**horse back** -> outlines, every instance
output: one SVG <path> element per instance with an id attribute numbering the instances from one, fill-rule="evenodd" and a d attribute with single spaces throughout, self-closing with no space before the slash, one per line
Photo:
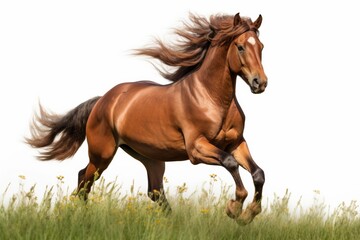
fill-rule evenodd
<path id="1" fill-rule="evenodd" d="M 98 121 L 90 124 L 101 124 L 106 125 L 112 129 L 113 135 L 118 146 L 126 145 L 146 157 L 154 159 L 175 160 L 183 160 L 187 159 L 184 140 L 178 122 L 178 116 L 182 110 L 180 109 L 176 99 L 176 95 L 171 85 L 160 85 L 156 83 L 148 81 L 140 81 L 142 82 L 126 83 L 120 84 L 116 86 L 109 91 L 99 100 L 98 104 L 94 107 L 93 114 Z"/>

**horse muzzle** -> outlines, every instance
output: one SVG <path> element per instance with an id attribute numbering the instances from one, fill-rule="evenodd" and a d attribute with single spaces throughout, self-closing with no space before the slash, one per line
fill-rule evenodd
<path id="1" fill-rule="evenodd" d="M 264 92 L 267 86 L 267 79 L 254 78 L 252 79 L 251 79 L 249 84 L 251 89 L 252 93 L 257 94 Z"/>

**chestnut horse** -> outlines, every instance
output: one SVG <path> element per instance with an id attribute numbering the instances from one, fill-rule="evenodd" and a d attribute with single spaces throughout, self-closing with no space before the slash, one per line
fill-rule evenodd
<path id="1" fill-rule="evenodd" d="M 73 156 L 86 138 L 88 144 L 89 164 L 78 173 L 78 191 L 82 190 L 85 199 L 94 181 L 109 165 L 119 147 L 143 164 L 147 171 L 149 197 L 168 210 L 171 210 L 163 192 L 163 177 L 165 169 L 165 162 L 189 160 L 194 164 L 202 163 L 223 166 L 232 176 L 236 184 L 235 199 L 228 202 L 226 209 L 228 216 L 244 224 L 251 222 L 255 216 L 261 212 L 261 202 L 263 185 L 265 180 L 263 170 L 253 161 L 243 134 L 245 117 L 235 95 L 237 75 L 241 77 L 249 86 L 253 93 L 262 93 L 267 85 L 267 78 L 262 67 L 261 56 L 263 46 L 258 37 L 258 30 L 262 21 L 261 15 L 254 21 L 246 17 L 221 15 L 216 15 L 206 18 L 190 14 L 190 22 L 175 31 L 182 40 L 169 46 L 158 39 L 153 47 L 137 49 L 135 54 L 148 56 L 160 60 L 163 64 L 176 68 L 172 71 L 158 70 L 162 75 L 173 83 L 166 85 L 161 85 L 148 81 L 118 84 L 101 97 L 96 97 L 81 104 L 63 116 L 48 113 L 40 104 L 40 113 L 35 115 L 31 127 L 31 136 L 25 141 L 34 148 L 41 148 L 38 158 L 42 160 L 62 160 Z M 254 199 L 246 209 L 242 210 L 244 201 L 248 194 L 243 184 L 238 171 L 239 165 L 251 173 L 255 187 Z"/>

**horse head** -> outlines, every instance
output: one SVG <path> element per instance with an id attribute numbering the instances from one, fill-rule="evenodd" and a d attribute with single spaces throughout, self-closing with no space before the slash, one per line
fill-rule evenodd
<path id="1" fill-rule="evenodd" d="M 265 73 L 261 62 L 262 58 L 262 53 L 263 45 L 260 41 L 258 35 L 258 30 L 262 22 L 262 18 L 261 14 L 253 23 L 250 19 L 240 17 L 239 13 L 234 16 L 234 20 L 233 24 L 235 29 L 245 25 L 248 26 L 247 30 L 236 37 L 235 37 L 229 47 L 228 54 L 228 60 L 230 71 L 234 74 L 239 76 L 248 84 L 251 89 L 252 93 L 262 93 L 265 89 L 267 85 L 267 77 Z"/>

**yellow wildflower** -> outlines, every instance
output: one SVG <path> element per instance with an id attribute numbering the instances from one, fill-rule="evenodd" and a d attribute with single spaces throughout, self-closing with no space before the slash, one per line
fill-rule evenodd
<path id="1" fill-rule="evenodd" d="M 58 178 L 57 179 L 61 181 L 64 179 L 64 176 L 60 175 L 56 177 Z"/>
<path id="2" fill-rule="evenodd" d="M 25 180 L 27 178 L 23 175 L 19 175 L 18 177 L 23 180 Z"/>
<path id="3" fill-rule="evenodd" d="M 217 174 L 210 174 L 210 178 L 214 181 L 216 182 L 217 180 Z"/>
<path id="4" fill-rule="evenodd" d="M 163 179 L 164 183 L 168 183 L 169 182 L 167 178 L 164 176 Z"/>
<path id="5" fill-rule="evenodd" d="M 208 214 L 209 213 L 209 209 L 207 208 L 204 208 L 200 209 L 200 212 L 203 214 Z"/>

